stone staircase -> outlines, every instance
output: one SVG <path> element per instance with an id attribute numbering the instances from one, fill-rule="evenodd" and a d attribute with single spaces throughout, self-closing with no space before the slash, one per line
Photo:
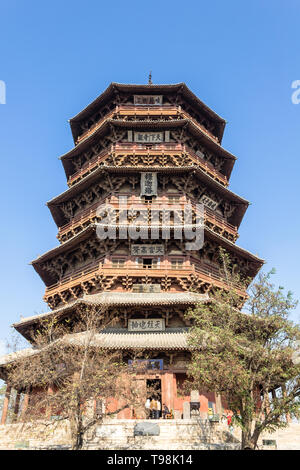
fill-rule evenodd
<path id="1" fill-rule="evenodd" d="M 167 450 L 187 450 L 240 449 L 240 442 L 228 432 L 227 426 L 216 423 L 212 423 L 202 420 L 186 420 L 151 420 L 151 424 L 159 426 L 159 436 L 134 436 L 134 428 L 137 423 L 141 423 L 141 420 L 111 420 L 108 424 L 97 427 L 87 436 L 85 448 L 90 449 L 117 449 L 121 450 L 130 449 L 145 449 L 150 450 L 154 449 Z"/>
<path id="2" fill-rule="evenodd" d="M 159 435 L 145 436 L 140 435 L 134 436 L 134 429 L 137 424 L 145 423 L 141 420 L 128 420 L 108 419 L 100 426 L 96 426 L 86 434 L 84 449 L 133 450 L 222 450 L 240 450 L 240 429 L 235 428 L 233 434 L 229 432 L 226 424 L 214 423 L 199 419 L 181 420 L 152 420 L 148 421 L 155 428 L 159 427 Z M 28 449 L 32 450 L 47 449 L 70 449 L 70 434 L 68 421 L 38 421 L 31 423 L 21 423 L 0 425 L 0 449 Z M 300 450 L 300 423 L 291 423 L 288 428 L 279 430 L 272 434 L 264 434 L 259 441 L 259 448 L 263 449 Z M 263 440 L 268 441 L 268 445 L 263 446 Z M 271 441 L 276 441 L 276 447 L 271 445 Z"/>

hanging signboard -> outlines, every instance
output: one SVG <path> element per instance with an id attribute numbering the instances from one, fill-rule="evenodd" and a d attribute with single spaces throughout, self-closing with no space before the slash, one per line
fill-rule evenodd
<path id="1" fill-rule="evenodd" d="M 138 143 L 157 143 L 164 142 L 164 132 L 134 132 L 134 141 Z"/>
<path id="2" fill-rule="evenodd" d="M 196 152 L 197 157 L 198 155 L 199 157 L 204 159 L 204 153 L 202 151 L 198 150 Z"/>
<path id="3" fill-rule="evenodd" d="M 149 245 L 132 245 L 131 248 L 131 255 L 164 255 L 164 245 L 151 245 L 147 244 Z"/>
<path id="4" fill-rule="evenodd" d="M 163 359 L 138 359 L 134 360 L 128 360 L 128 365 L 131 366 L 135 365 L 135 367 L 141 368 L 143 371 L 143 369 L 158 370 L 163 370 Z"/>
<path id="5" fill-rule="evenodd" d="M 157 173 L 144 172 L 142 173 L 141 174 L 141 196 L 153 196 L 151 195 L 157 196 Z"/>
<path id="6" fill-rule="evenodd" d="M 163 99 L 162 95 L 134 95 L 134 104 L 137 105 L 161 105 L 162 103 L 162 99 Z"/>
<path id="7" fill-rule="evenodd" d="M 160 284 L 133 284 L 132 289 L 133 287 L 133 292 L 138 293 L 157 293 L 161 291 L 161 287 Z"/>
<path id="8" fill-rule="evenodd" d="M 129 319 L 128 322 L 128 331 L 164 331 L 165 329 L 165 320 L 163 319 L 153 319 L 149 318 L 145 319 L 146 318 L 142 319 Z"/>
<path id="9" fill-rule="evenodd" d="M 209 209 L 215 210 L 219 204 L 215 201 L 205 195 L 202 195 L 199 201 L 199 202 L 204 204 L 205 206 L 211 208 Z"/>

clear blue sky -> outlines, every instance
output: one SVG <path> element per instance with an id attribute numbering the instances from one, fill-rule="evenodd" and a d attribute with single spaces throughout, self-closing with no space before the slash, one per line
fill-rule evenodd
<path id="1" fill-rule="evenodd" d="M 208 105 L 228 121 L 223 142 L 223 146 L 238 157 L 232 176 L 230 188 L 252 202 L 241 226 L 239 244 L 266 259 L 268 268 L 277 268 L 276 282 L 290 289 L 300 298 L 299 274 L 299 247 L 300 105 L 291 104 L 292 82 L 300 78 L 299 45 L 300 0 L 254 0 L 243 2 L 239 0 L 189 1 L 170 0 L 145 2 L 116 0 L 112 2 L 67 0 L 50 1 L 1 1 L 1 19 L 0 40 L 1 48 L 0 77 L 7 85 L 7 105 L 0 104 L 1 198 L 1 284 L 0 341 L 10 336 L 10 324 L 20 318 L 48 310 L 42 299 L 45 286 L 28 263 L 38 255 L 55 246 L 57 229 L 44 203 L 67 188 L 63 169 L 58 157 L 72 147 L 72 137 L 67 121 L 101 93 L 111 81 L 127 83 L 146 83 L 151 69 L 154 83 L 174 83 L 183 81 Z M 299 321 L 299 308 L 293 319 Z"/>

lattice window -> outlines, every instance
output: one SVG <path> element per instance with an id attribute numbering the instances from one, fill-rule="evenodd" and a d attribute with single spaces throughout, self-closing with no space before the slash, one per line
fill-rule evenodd
<path id="1" fill-rule="evenodd" d="M 180 196 L 176 196 L 172 195 L 174 196 L 169 196 L 168 199 L 169 203 L 172 204 L 176 204 L 180 202 Z"/>
<path id="2" fill-rule="evenodd" d="M 125 259 L 119 258 L 114 258 L 116 259 L 112 259 L 112 268 L 123 268 L 125 264 Z"/>
<path id="3" fill-rule="evenodd" d="M 183 267 L 183 259 L 181 258 L 173 258 L 175 259 L 171 259 L 171 269 L 182 269 Z"/>
<path id="4" fill-rule="evenodd" d="M 160 259 L 158 258 L 136 258 L 136 262 L 139 268 L 148 269 L 154 269 L 158 268 L 160 263 Z"/>

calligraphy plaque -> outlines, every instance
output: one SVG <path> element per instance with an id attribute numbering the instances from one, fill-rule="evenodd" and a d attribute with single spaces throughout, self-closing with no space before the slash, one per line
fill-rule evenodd
<path id="1" fill-rule="evenodd" d="M 141 196 L 153 196 L 151 195 L 157 196 L 157 173 L 144 172 L 142 173 L 141 174 Z"/>
<path id="2" fill-rule="evenodd" d="M 164 246 L 162 245 L 152 245 L 146 244 L 148 245 L 132 245 L 131 248 L 131 254 L 134 255 L 151 255 L 155 256 L 164 255 Z"/>
<path id="3" fill-rule="evenodd" d="M 165 329 L 165 320 L 161 318 L 162 319 L 157 319 L 146 318 L 142 319 L 129 319 L 128 322 L 128 331 L 164 331 Z"/>
<path id="4" fill-rule="evenodd" d="M 197 150 L 196 153 L 196 155 L 203 159 L 205 158 L 205 156 L 203 152 L 199 150 Z"/>
<path id="5" fill-rule="evenodd" d="M 134 141 L 140 143 L 157 143 L 164 142 L 164 132 L 134 132 Z"/>
<path id="6" fill-rule="evenodd" d="M 199 202 L 204 204 L 205 206 L 211 208 L 209 209 L 215 210 L 217 208 L 218 204 L 217 202 L 208 197 L 204 195 L 202 195 L 199 201 Z"/>
<path id="7" fill-rule="evenodd" d="M 133 292 L 138 293 L 157 293 L 161 291 L 161 287 L 160 284 L 133 284 Z"/>
<path id="8" fill-rule="evenodd" d="M 161 105 L 163 100 L 163 96 L 161 95 L 134 95 L 134 104 L 137 105 Z"/>

